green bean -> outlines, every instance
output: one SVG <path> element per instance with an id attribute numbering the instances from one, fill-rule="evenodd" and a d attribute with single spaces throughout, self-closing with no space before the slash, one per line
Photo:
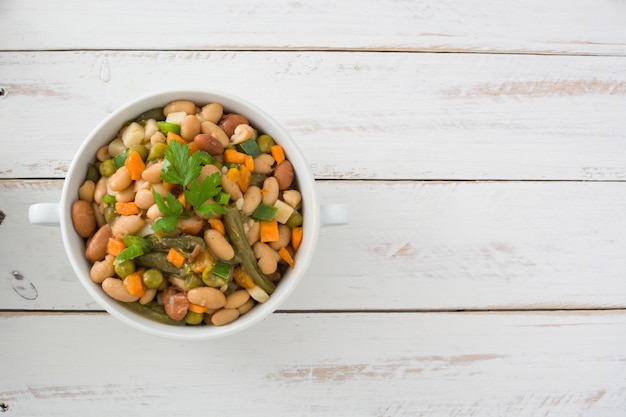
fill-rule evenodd
<path id="1" fill-rule="evenodd" d="M 149 252 L 135 258 L 134 259 L 136 265 L 141 266 L 147 268 L 155 268 L 160 270 L 166 273 L 183 275 L 183 271 L 172 264 L 166 259 L 168 253 L 164 252 L 155 251 Z"/>
<path id="2" fill-rule="evenodd" d="M 144 122 L 150 119 L 155 119 L 156 121 L 160 121 L 165 120 L 165 117 L 163 113 L 163 108 L 154 108 L 143 113 L 136 118 L 135 121 L 139 123 Z"/>
<path id="3" fill-rule="evenodd" d="M 205 242 L 201 237 L 188 235 L 184 235 L 172 237 L 159 237 L 155 235 L 151 235 L 145 238 L 149 241 L 153 250 L 162 251 L 167 251 L 171 248 L 175 248 L 184 251 L 191 252 L 198 245 L 203 251 L 205 248 Z"/>
<path id="4" fill-rule="evenodd" d="M 273 293 L 275 289 L 275 284 L 259 270 L 256 258 L 248 241 L 244 232 L 240 211 L 234 207 L 227 207 L 223 216 L 226 230 L 231 243 L 241 258 L 241 265 L 244 270 L 251 277 L 255 284 L 269 294 Z"/>
<path id="5" fill-rule="evenodd" d="M 163 306 L 153 301 L 145 305 L 140 304 L 139 302 L 131 302 L 127 303 L 123 302 L 118 303 L 123 306 L 129 310 L 148 318 L 161 323 L 171 325 L 182 326 L 186 325 L 184 321 L 175 321 L 168 317 L 165 311 Z"/>

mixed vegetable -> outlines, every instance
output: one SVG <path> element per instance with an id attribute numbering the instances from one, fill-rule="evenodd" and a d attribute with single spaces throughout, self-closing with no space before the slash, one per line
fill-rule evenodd
<path id="1" fill-rule="evenodd" d="M 301 195 L 296 186 L 294 170 L 281 145 L 268 135 L 259 133 L 243 115 L 225 112 L 220 103 L 210 103 L 201 107 L 188 100 L 176 100 L 161 108 L 150 110 L 127 123 L 109 144 L 100 148 L 72 207 L 72 219 L 76 232 L 86 240 L 85 256 L 92 264 L 90 275 L 92 281 L 101 285 L 104 292 L 130 309 L 155 320 L 172 325 L 226 325 L 270 298 L 286 269 L 294 267 L 294 259 L 303 237 Z"/>

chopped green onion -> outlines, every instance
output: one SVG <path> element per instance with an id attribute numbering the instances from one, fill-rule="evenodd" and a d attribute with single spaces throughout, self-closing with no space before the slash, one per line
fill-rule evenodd
<path id="1" fill-rule="evenodd" d="M 213 268 L 212 273 L 213 274 L 223 279 L 228 279 L 230 274 L 231 268 L 231 264 L 222 261 L 218 261 Z"/>
<path id="2" fill-rule="evenodd" d="M 116 257 L 115 262 L 114 260 L 114 265 L 118 265 L 128 260 L 133 259 L 144 254 L 143 248 L 139 245 L 133 245 L 127 247 L 120 252 Z"/>
<path id="3" fill-rule="evenodd" d="M 257 208 L 252 215 L 253 219 L 264 221 L 271 221 L 276 213 L 278 209 L 277 207 L 271 206 L 261 203 Z"/>
<path id="4" fill-rule="evenodd" d="M 222 191 L 215 197 L 215 202 L 221 205 L 227 205 L 230 199 L 230 194 Z"/>
<path id="5" fill-rule="evenodd" d="M 166 134 L 170 131 L 176 134 L 180 134 L 180 125 L 175 124 L 161 121 L 158 121 L 157 124 L 160 130 L 165 134 Z"/>
<path id="6" fill-rule="evenodd" d="M 102 197 L 102 202 L 108 205 L 114 205 L 116 202 L 116 198 L 115 196 L 110 194 L 107 194 Z"/>
<path id="7" fill-rule="evenodd" d="M 261 151 L 255 139 L 250 139 L 248 140 L 243 142 L 239 144 L 239 147 L 244 153 L 253 157 L 258 157 L 261 153 Z"/>
<path id="8" fill-rule="evenodd" d="M 120 168 L 124 165 L 127 155 L 126 151 L 122 151 L 122 152 L 113 158 L 116 170 Z"/>

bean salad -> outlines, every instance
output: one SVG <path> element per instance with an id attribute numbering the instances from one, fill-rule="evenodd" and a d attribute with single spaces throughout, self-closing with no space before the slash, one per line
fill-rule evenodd
<path id="1" fill-rule="evenodd" d="M 294 266 L 295 256 L 303 237 L 302 197 L 297 187 L 294 170 L 282 146 L 250 124 L 244 115 L 226 112 L 220 103 L 214 102 L 202 105 L 182 99 L 168 103 L 165 107 L 149 110 L 123 125 L 114 139 L 98 150 L 72 205 L 71 214 L 74 229 L 85 241 L 85 256 L 91 264 L 90 277 L 107 294 L 129 309 L 154 320 L 171 325 L 226 325 L 270 298 L 285 272 Z"/>

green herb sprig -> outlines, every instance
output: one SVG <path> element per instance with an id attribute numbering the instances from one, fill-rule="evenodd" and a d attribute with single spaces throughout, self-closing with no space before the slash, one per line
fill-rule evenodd
<path id="1" fill-rule="evenodd" d="M 159 177 L 165 182 L 182 186 L 184 196 L 185 206 L 169 191 L 164 198 L 152 188 L 152 193 L 156 203 L 163 216 L 157 219 L 152 226 L 153 230 L 169 233 L 174 230 L 179 219 L 190 217 L 196 211 L 205 216 L 210 216 L 214 213 L 224 214 L 225 210 L 222 206 L 216 203 L 206 203 L 212 198 L 217 196 L 221 191 L 221 177 L 218 171 L 204 178 L 201 182 L 197 181 L 203 166 L 213 162 L 213 158 L 207 153 L 203 151 L 196 151 L 190 156 L 189 147 L 176 141 L 170 141 L 166 148 L 164 164 Z"/>

